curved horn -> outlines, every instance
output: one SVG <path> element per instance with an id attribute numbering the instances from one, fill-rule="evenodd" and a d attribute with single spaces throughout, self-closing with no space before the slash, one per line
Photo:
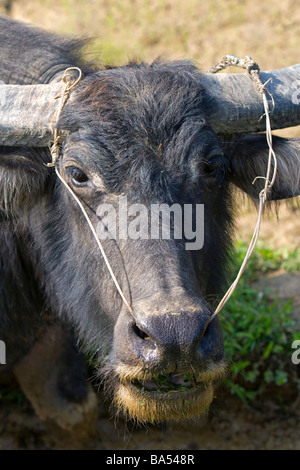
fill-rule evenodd
<path id="1" fill-rule="evenodd" d="M 260 119 L 264 113 L 262 98 L 255 84 L 250 78 L 248 74 L 218 74 L 206 73 L 202 75 L 201 83 L 209 99 L 209 109 L 208 122 L 217 133 L 226 134 L 249 132 L 257 132 L 265 130 L 265 119 Z M 270 116 L 272 129 L 280 129 L 295 126 L 300 124 L 300 63 L 286 68 L 260 73 L 262 83 L 266 83 L 271 77 L 272 80 L 265 86 L 274 99 L 275 107 L 272 112 L 273 107 L 270 96 L 267 94 L 270 100 Z"/>
<path id="2" fill-rule="evenodd" d="M 53 127 L 55 126 L 59 103 L 54 99 L 62 90 L 60 82 L 46 85 L 0 85 L 0 145 L 24 145 L 44 147 L 48 145 L 52 138 Z M 221 134 L 265 131 L 265 122 L 261 117 L 264 113 L 262 98 L 255 85 L 247 74 L 214 74 L 208 73 L 202 75 L 201 82 L 209 101 L 209 111 L 208 122 L 216 132 Z M 263 84 L 272 78 L 272 82 L 268 82 L 267 89 L 273 96 L 275 103 L 275 108 L 270 114 L 272 129 L 277 129 L 294 126 L 300 124 L 300 63 L 293 66 L 260 74 Z"/>
<path id="3" fill-rule="evenodd" d="M 53 128 L 56 124 L 59 105 L 59 100 L 54 99 L 62 90 L 62 83 L 57 83 L 42 85 L 8 85 L 0 83 L 0 145 L 6 145 L 8 146 L 17 145 L 42 147 L 47 146 L 53 137 Z"/>

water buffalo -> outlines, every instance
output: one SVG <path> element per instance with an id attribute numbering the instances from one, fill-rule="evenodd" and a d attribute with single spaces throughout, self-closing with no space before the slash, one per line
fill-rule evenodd
<path id="1" fill-rule="evenodd" d="M 80 54 L 83 42 L 58 37 L 1 16 L 0 21 L 0 223 L 0 339 L 6 344 L 6 365 L 0 365 L 2 376 L 13 371 L 39 415 L 46 420 L 53 420 L 66 427 L 94 418 L 96 403 L 88 383 L 83 353 L 88 353 L 96 364 L 97 374 L 116 409 L 139 422 L 177 420 L 199 416 L 212 402 L 215 385 L 226 371 L 221 327 L 217 317 L 208 322 L 227 284 L 226 272 L 232 245 L 235 185 L 255 200 L 264 182 L 254 177 L 266 175 L 268 148 L 265 138 L 262 99 L 248 76 L 241 74 L 203 74 L 189 61 L 134 63 L 119 67 L 97 67 L 84 62 Z M 48 146 L 55 124 L 62 134 L 61 149 L 56 165 L 59 173 L 82 203 L 94 227 L 102 220 L 99 207 L 114 207 L 119 221 L 118 207 L 122 197 L 130 207 L 135 204 L 148 208 L 157 205 L 204 205 L 204 243 L 201 249 L 186 249 L 187 237 L 120 237 L 103 239 L 103 247 L 128 304 L 122 300 L 78 204 L 48 164 L 51 160 Z M 262 74 L 263 81 L 273 77 L 268 86 L 276 103 L 271 117 L 273 129 L 300 124 L 300 111 L 294 83 L 300 76 L 298 65 Z M 274 137 L 273 145 L 278 157 L 278 174 L 270 195 L 271 200 L 294 197 L 300 193 L 300 141 Z M 58 102 L 54 99 L 62 88 L 61 81 L 65 68 L 81 67 L 83 77 L 72 91 L 56 124 Z M 137 211 L 129 214 L 128 223 L 145 221 Z"/>

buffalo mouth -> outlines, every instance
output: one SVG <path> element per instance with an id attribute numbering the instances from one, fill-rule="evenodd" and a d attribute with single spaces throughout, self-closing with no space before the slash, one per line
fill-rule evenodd
<path id="1" fill-rule="evenodd" d="M 114 402 L 118 409 L 124 413 L 125 415 L 139 423 L 146 423 L 148 422 L 157 423 L 169 421 L 180 421 L 201 416 L 209 407 L 213 399 L 214 393 L 214 380 L 207 380 L 203 381 L 199 380 L 187 373 L 183 374 L 170 373 L 164 375 L 162 374 L 154 376 L 148 379 L 133 378 L 120 381 L 114 391 Z"/>
<path id="2" fill-rule="evenodd" d="M 131 386 L 136 388 L 142 393 L 152 393 L 165 394 L 186 392 L 190 390 L 196 386 L 202 384 L 196 382 L 195 378 L 190 374 L 173 374 L 171 373 L 166 375 L 160 374 L 154 377 L 149 380 L 134 380 L 131 382 Z"/>

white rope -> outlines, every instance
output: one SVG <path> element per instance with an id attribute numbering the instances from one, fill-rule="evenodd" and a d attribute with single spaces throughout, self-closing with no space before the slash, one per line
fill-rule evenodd
<path id="1" fill-rule="evenodd" d="M 228 66 L 233 65 L 241 67 L 246 69 L 256 84 L 260 93 L 262 94 L 266 120 L 266 137 L 269 150 L 267 170 L 265 177 L 257 176 L 252 183 L 253 185 L 259 177 L 265 179 L 264 189 L 259 194 L 259 205 L 257 222 L 247 251 L 239 271 L 235 279 L 219 303 L 215 311 L 210 318 L 210 323 L 225 305 L 231 296 L 237 286 L 240 279 L 251 257 L 257 243 L 259 235 L 263 211 L 265 203 L 267 198 L 267 194 L 274 184 L 277 172 L 277 159 L 272 144 L 272 133 L 269 112 L 269 106 L 266 94 L 266 85 L 269 80 L 263 85 L 259 76 L 259 68 L 255 62 L 248 57 L 241 59 L 237 57 L 228 55 L 223 59 L 224 60 L 210 71 L 213 73 L 217 72 Z M 272 178 L 270 178 L 272 167 L 272 160 L 273 162 L 273 171 Z M 273 97 L 270 95 L 272 99 L 274 105 Z"/>
<path id="2" fill-rule="evenodd" d="M 121 288 L 116 278 L 112 268 L 110 264 L 104 249 L 102 245 L 94 227 L 87 213 L 80 200 L 77 196 L 72 189 L 61 175 L 58 170 L 57 166 L 56 164 L 55 170 L 58 177 L 63 184 L 72 196 L 78 205 L 82 212 L 86 220 L 95 239 L 102 256 L 115 285 L 123 301 L 131 313 L 133 313 L 132 309 L 123 293 Z"/>
<path id="3" fill-rule="evenodd" d="M 46 166 L 54 167 L 56 174 L 78 205 L 88 224 L 93 236 L 94 237 L 108 270 L 115 285 L 123 301 L 133 315 L 133 311 L 122 290 L 117 280 L 101 242 L 91 221 L 83 205 L 78 197 L 59 172 L 58 167 L 58 160 L 61 148 L 60 136 L 57 127 L 54 130 L 54 142 L 50 150 L 53 161 Z M 62 110 L 69 96 L 70 91 L 80 80 L 82 76 L 81 68 L 72 67 L 65 70 L 62 80 L 65 85 L 62 91 L 55 99 L 62 98 L 58 109 L 57 122 L 58 121 Z M 75 80 L 70 71 L 74 71 L 78 72 L 78 76 Z"/>
<path id="4" fill-rule="evenodd" d="M 65 104 L 69 97 L 70 91 L 74 87 L 78 84 L 82 77 L 82 72 L 80 68 L 76 67 L 70 67 L 65 70 L 62 79 L 63 84 L 64 82 L 64 87 L 61 93 L 54 98 L 55 99 L 61 98 L 58 109 L 57 114 L 56 123 L 58 122 L 60 115 Z M 59 132 L 57 127 L 55 127 L 53 132 L 54 140 L 53 144 L 50 149 L 52 158 L 52 162 L 47 164 L 48 167 L 54 167 L 59 156 L 60 152 L 60 145 L 61 145 Z M 71 71 L 75 71 L 78 73 L 78 77 L 75 79 L 71 73 Z"/>
<path id="5" fill-rule="evenodd" d="M 246 68 L 250 76 L 256 84 L 259 91 L 262 95 L 266 119 L 266 136 L 269 149 L 269 156 L 266 176 L 257 176 L 252 184 L 259 178 L 265 179 L 265 184 L 264 188 L 259 194 L 259 206 L 257 223 L 245 257 L 236 278 L 219 303 L 215 311 L 210 318 L 210 322 L 214 319 L 228 301 L 236 287 L 246 267 L 256 245 L 259 235 L 263 211 L 268 192 L 274 184 L 277 170 L 277 159 L 272 146 L 272 139 L 271 126 L 269 114 L 269 107 L 265 87 L 268 82 L 262 84 L 259 75 L 259 67 L 247 56 L 244 60 L 234 56 L 225 56 L 224 60 L 210 71 L 214 73 L 228 66 L 234 65 L 239 67 Z M 57 127 L 54 130 L 54 142 L 51 148 L 52 162 L 47 166 L 54 166 L 57 176 L 75 200 L 82 212 L 87 222 L 115 285 L 123 301 L 131 313 L 134 313 L 122 290 L 115 276 L 104 249 L 93 225 L 87 213 L 80 200 L 59 172 L 57 165 L 61 145 L 59 133 Z M 63 92 L 55 98 L 61 98 L 61 102 L 58 111 L 57 121 L 68 98 L 70 90 L 80 81 L 82 74 L 79 68 L 74 67 L 66 70 L 63 77 L 63 81 L 65 84 Z M 75 69 L 79 74 L 78 78 L 75 80 L 69 72 Z M 270 181 L 272 167 L 273 160 L 273 173 Z M 72 80 L 68 80 L 67 77 L 71 77 Z"/>

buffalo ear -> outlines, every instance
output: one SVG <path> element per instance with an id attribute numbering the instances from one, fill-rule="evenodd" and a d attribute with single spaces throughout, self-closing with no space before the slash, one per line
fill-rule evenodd
<path id="1" fill-rule="evenodd" d="M 239 137 L 232 144 L 226 144 L 225 152 L 230 162 L 230 170 L 229 177 L 232 182 L 254 199 L 258 198 L 259 193 L 263 188 L 265 183 L 265 179 L 259 178 L 252 184 L 256 177 L 265 177 L 267 169 L 269 151 L 265 134 L 246 134 Z M 285 139 L 277 136 L 273 136 L 273 148 L 276 154 L 278 163 L 277 175 L 274 185 L 268 195 L 268 200 L 276 200 L 294 197 L 300 195 L 300 139 Z"/>
<path id="2" fill-rule="evenodd" d="M 44 191 L 47 177 L 49 170 L 43 163 L 49 161 L 49 155 L 47 151 L 39 149 L 15 147 L 0 147 L 0 214 L 10 217 L 19 217 L 35 205 Z"/>

